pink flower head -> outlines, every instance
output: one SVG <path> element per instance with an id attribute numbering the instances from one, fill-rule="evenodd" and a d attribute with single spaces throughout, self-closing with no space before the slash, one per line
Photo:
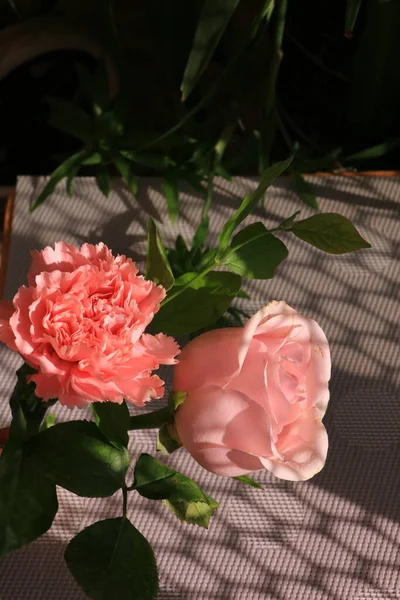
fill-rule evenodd
<path id="1" fill-rule="evenodd" d="M 21 286 L 11 303 L 0 305 L 0 339 L 14 350 L 18 351 L 28 364 L 39 371 L 31 379 L 36 383 L 36 394 L 44 400 L 58 398 L 60 403 L 71 407 L 82 406 L 88 402 L 110 401 L 120 403 L 125 400 L 141 407 L 150 399 L 162 397 L 164 381 L 150 372 L 163 364 L 174 364 L 179 348 L 174 339 L 161 334 L 154 336 L 144 333 L 165 296 L 165 289 L 139 275 L 134 261 L 121 255 L 114 257 L 105 244 L 84 244 L 81 248 L 59 241 L 54 248 L 48 247 L 39 252 L 32 252 L 32 263 L 28 276 L 29 287 Z"/>
<path id="2" fill-rule="evenodd" d="M 326 410 L 329 397 L 328 382 L 330 378 L 330 352 L 325 334 L 316 322 L 299 314 L 283 302 L 273 302 L 255 314 L 244 327 L 214 330 L 197 337 L 184 348 L 174 374 L 174 390 L 187 392 L 186 400 L 179 407 L 175 415 L 176 428 L 183 445 L 204 468 L 221 475 L 236 476 L 266 468 L 282 479 L 305 480 L 316 474 L 324 465 L 328 447 L 328 438 L 321 420 Z"/>

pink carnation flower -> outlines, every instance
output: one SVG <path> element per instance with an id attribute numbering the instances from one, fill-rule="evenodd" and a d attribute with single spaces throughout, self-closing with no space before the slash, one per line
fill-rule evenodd
<path id="1" fill-rule="evenodd" d="M 11 303 L 2 303 L 0 307 L 0 339 L 24 358 L 26 362 L 39 371 L 31 379 L 36 383 L 36 394 L 44 400 L 57 397 L 61 404 L 71 407 L 84 405 L 88 402 L 110 401 L 120 403 L 125 400 L 141 407 L 150 399 L 163 397 L 164 382 L 151 372 L 162 364 L 174 364 L 179 348 L 174 339 L 161 333 L 155 336 L 144 333 L 165 296 L 165 289 L 139 275 L 137 267 L 132 260 L 121 255 L 116 256 L 103 244 L 96 245 L 84 244 L 80 249 L 64 242 L 57 242 L 54 249 L 48 247 L 39 252 L 32 252 L 33 261 L 28 276 L 29 287 L 21 286 Z"/>

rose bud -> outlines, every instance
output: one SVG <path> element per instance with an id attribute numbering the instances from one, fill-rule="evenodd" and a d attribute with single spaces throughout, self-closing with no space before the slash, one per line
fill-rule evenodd
<path id="1" fill-rule="evenodd" d="M 173 390 L 188 393 L 185 401 L 176 409 L 175 422 L 181 442 L 197 462 L 206 469 L 219 475 L 238 476 L 266 468 L 279 478 L 296 481 L 309 479 L 322 469 L 328 451 L 328 438 L 322 419 L 327 407 L 329 396 L 328 384 L 331 366 L 329 347 L 325 334 L 315 321 L 299 314 L 284 302 L 273 302 L 253 315 L 244 328 L 229 328 L 214 330 L 201 335 L 190 342 L 181 353 L 179 363 L 175 368 Z"/>

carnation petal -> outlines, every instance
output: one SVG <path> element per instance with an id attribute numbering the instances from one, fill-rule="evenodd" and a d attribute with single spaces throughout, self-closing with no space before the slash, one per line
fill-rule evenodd
<path id="1" fill-rule="evenodd" d="M 161 364 L 175 364 L 179 348 L 174 339 L 164 335 L 140 337 L 152 319 L 166 293 L 164 289 L 138 274 L 138 268 L 132 260 L 122 255 L 114 256 L 105 244 L 85 244 L 80 248 L 64 242 L 57 242 L 53 248 L 48 247 L 40 252 L 32 251 L 32 264 L 28 277 L 30 287 L 20 287 L 14 299 L 14 309 L 0 311 L 0 338 L 21 354 L 28 363 L 40 371 L 34 378 L 39 392 L 45 398 L 58 397 L 61 403 L 70 406 L 82 406 L 88 402 L 110 401 L 121 403 L 125 397 L 133 404 L 142 405 L 150 399 L 161 397 L 164 392 L 164 382 L 150 372 Z"/>
<path id="2" fill-rule="evenodd" d="M 78 249 L 73 245 L 63 242 L 57 242 L 54 249 L 49 246 L 40 251 L 31 251 L 32 262 L 28 274 L 28 281 L 29 285 L 34 285 L 36 276 L 43 272 L 51 272 L 55 270 L 66 272 L 71 272 L 80 265 L 88 261 L 83 261 L 79 256 Z"/>
<path id="3" fill-rule="evenodd" d="M 173 365 L 177 363 L 177 359 L 175 357 L 180 353 L 180 348 L 176 341 L 171 337 L 161 333 L 154 336 L 149 334 L 143 334 L 141 338 L 141 343 L 144 347 L 147 354 L 156 358 L 159 364 Z"/>
<path id="4" fill-rule="evenodd" d="M 60 384 L 59 379 L 55 376 L 39 373 L 29 376 L 28 381 L 34 382 L 36 386 L 35 391 L 35 395 L 45 401 L 59 397 L 60 391 Z"/>
<path id="5" fill-rule="evenodd" d="M 17 351 L 17 348 L 15 344 L 15 336 L 10 325 L 10 319 L 14 312 L 14 307 L 12 301 L 0 301 L 0 341 L 6 344 L 10 348 L 15 351 Z"/>
<path id="6" fill-rule="evenodd" d="M 14 305 L 16 309 L 10 319 L 10 325 L 15 337 L 15 343 L 18 350 L 23 356 L 30 355 L 35 349 L 37 345 L 33 343 L 30 332 L 30 326 L 29 309 L 33 301 L 36 299 L 35 294 L 35 289 L 22 286 L 19 289 L 14 299 Z"/>
<path id="7" fill-rule="evenodd" d="M 152 399 L 162 398 L 164 394 L 164 382 L 156 375 L 149 375 L 127 382 L 121 382 L 121 390 L 124 391 L 124 397 L 126 401 L 137 406 L 143 406 Z"/>

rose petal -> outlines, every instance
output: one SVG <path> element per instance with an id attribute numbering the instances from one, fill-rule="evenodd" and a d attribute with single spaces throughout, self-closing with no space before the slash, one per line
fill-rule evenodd
<path id="1" fill-rule="evenodd" d="M 175 390 L 188 391 L 198 389 L 205 385 L 217 384 L 223 386 L 228 383 L 239 369 L 239 347 L 242 341 L 243 333 L 242 328 L 226 328 L 208 332 L 192 340 L 182 351 L 179 358 L 179 363 L 175 368 L 173 386 Z"/>
<path id="2" fill-rule="evenodd" d="M 194 451 L 192 455 L 195 460 L 204 468 L 209 471 L 218 475 L 232 477 L 243 475 L 263 469 L 263 465 L 260 458 L 238 450 L 233 450 L 223 447 L 212 447 Z"/>
<path id="3" fill-rule="evenodd" d="M 322 469 L 325 463 L 328 449 L 328 439 L 326 430 L 321 420 L 321 413 L 316 408 L 312 408 L 301 414 L 297 420 L 284 427 L 278 438 L 276 448 L 283 458 L 283 460 L 276 458 L 272 459 L 259 458 L 266 468 L 279 478 L 295 481 L 308 480 Z"/>
<path id="4" fill-rule="evenodd" d="M 331 361 L 329 345 L 325 334 L 319 325 L 314 321 L 310 319 L 310 328 L 311 334 L 310 338 L 311 346 L 311 356 L 305 378 L 306 384 L 307 395 L 306 399 L 307 407 L 315 406 L 323 415 L 327 409 L 329 398 L 329 389 L 328 385 L 331 375 Z"/>
<path id="5" fill-rule="evenodd" d="M 240 392 L 228 389 L 222 390 L 214 387 L 209 388 L 190 393 L 189 400 L 181 405 L 175 414 L 175 422 L 180 439 L 189 452 L 195 452 L 216 446 L 220 446 L 233 450 L 240 450 L 254 455 L 272 456 L 272 450 L 270 440 L 270 423 L 266 411 L 258 404 Z"/>

